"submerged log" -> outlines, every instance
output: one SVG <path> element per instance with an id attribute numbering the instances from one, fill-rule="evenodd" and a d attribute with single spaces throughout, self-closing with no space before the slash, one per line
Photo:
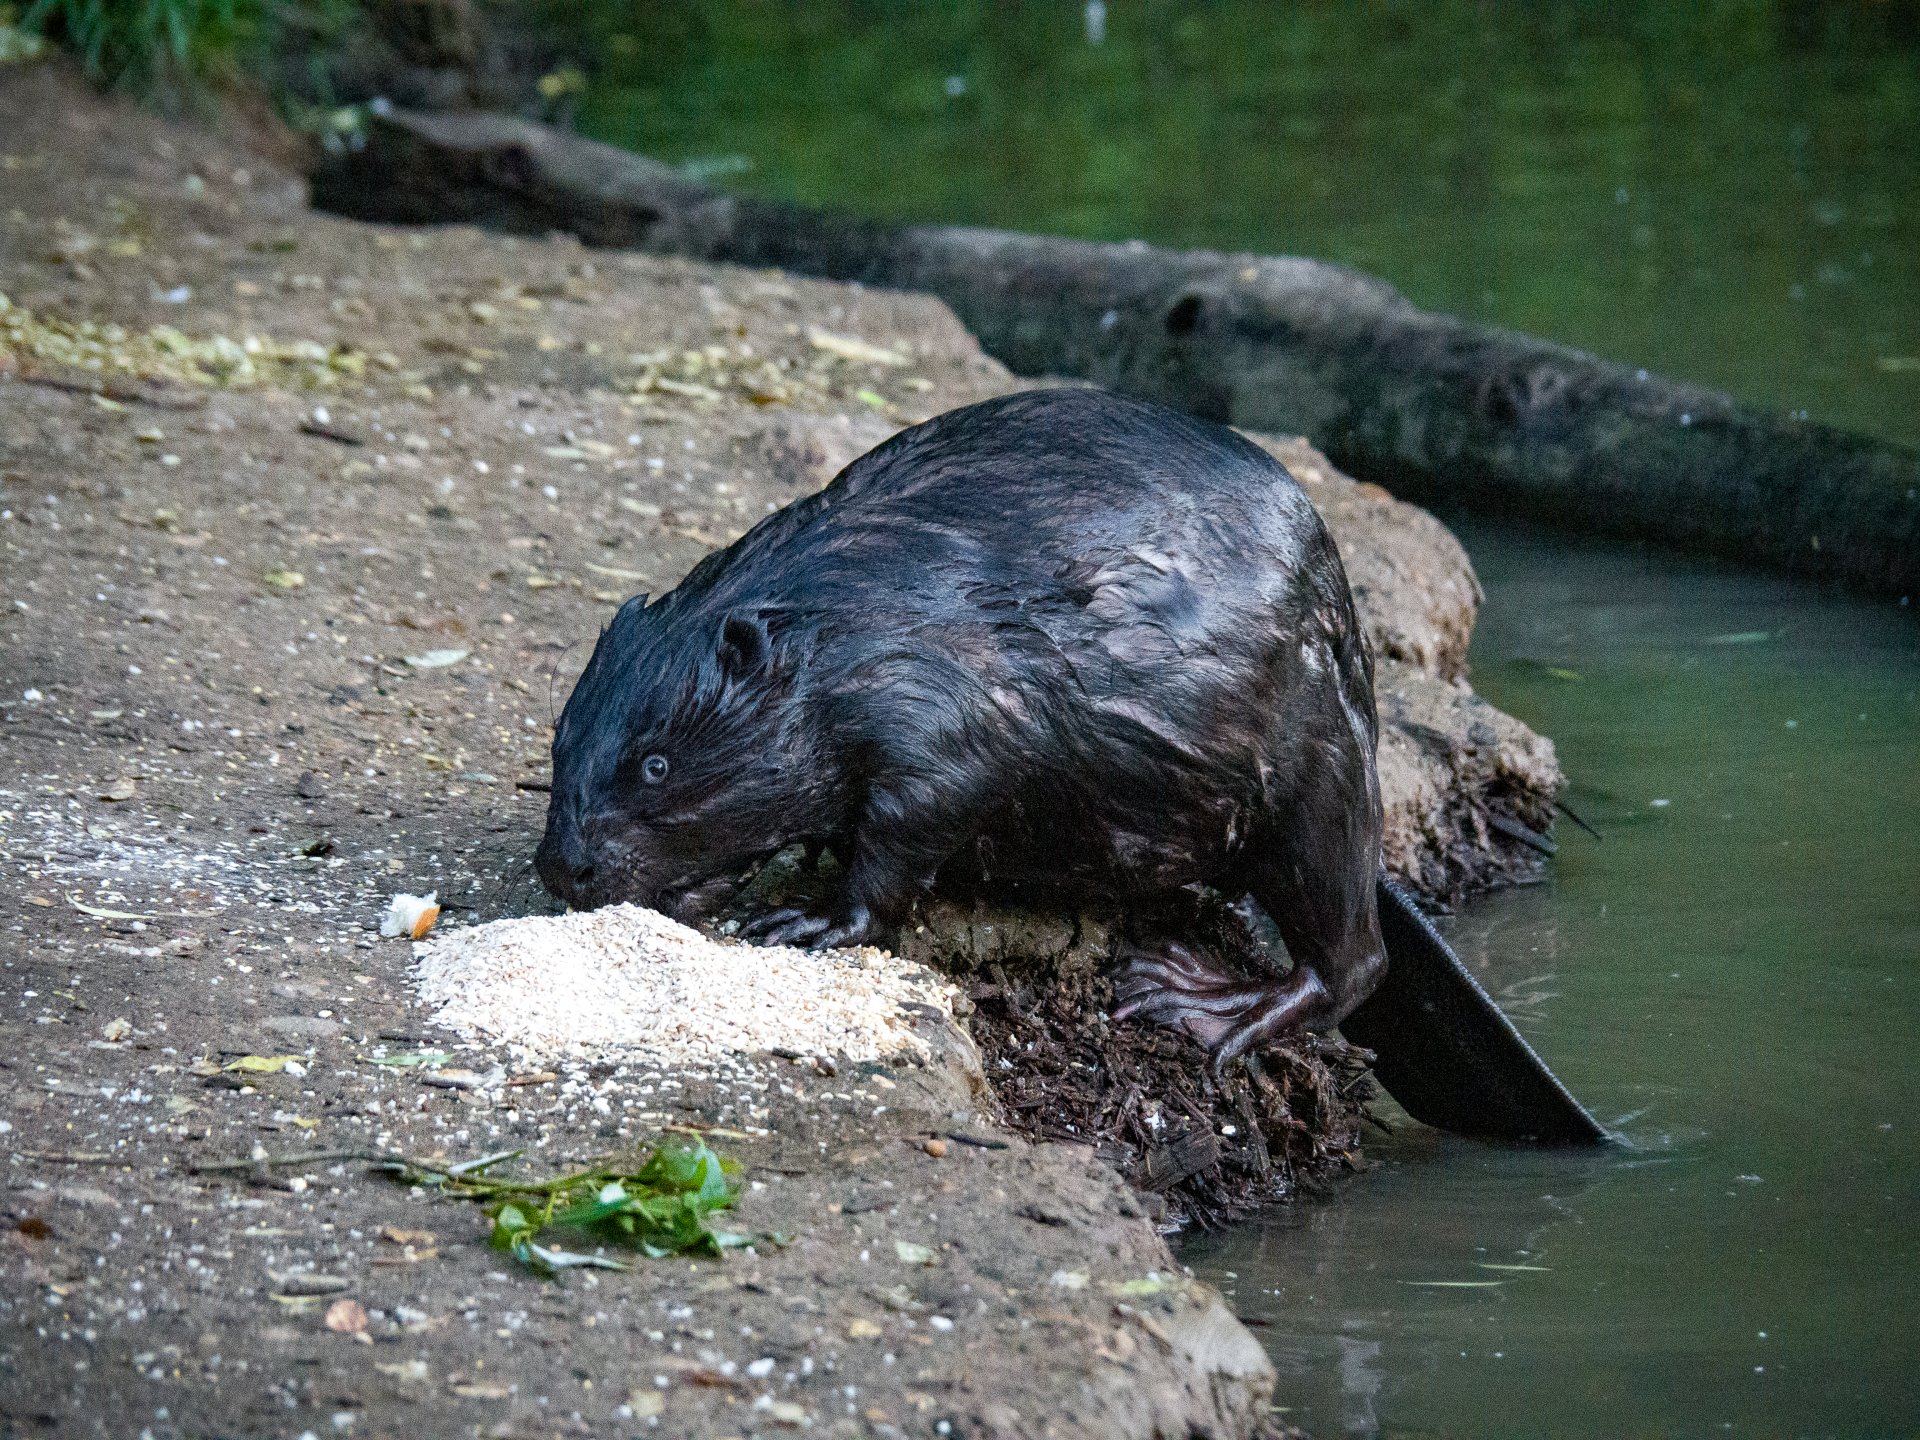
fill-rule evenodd
<path id="1" fill-rule="evenodd" d="M 1920 586 L 1920 452 L 1745 406 L 1715 390 L 1651 375 L 1550 342 L 1419 310 L 1386 283 L 1343 267 L 1309 260 L 1084 242 L 962 227 L 896 227 L 713 190 L 651 160 L 526 121 L 486 113 L 393 114 L 372 121 L 365 146 L 315 177 L 317 202 L 363 218 L 419 223 L 465 220 L 516 231 L 569 231 L 585 241 L 930 292 L 948 302 L 993 354 L 1021 374 L 1071 374 L 1251 429 L 1304 434 L 1347 471 L 1412 498 L 1532 519 L 1583 532 L 1630 536 L 1843 581 L 1872 593 L 1905 596 Z"/>

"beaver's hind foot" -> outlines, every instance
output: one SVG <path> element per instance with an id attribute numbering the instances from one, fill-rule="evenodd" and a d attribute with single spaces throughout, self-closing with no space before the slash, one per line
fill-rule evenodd
<path id="1" fill-rule="evenodd" d="M 1299 1028 L 1326 1004 L 1327 991 L 1312 968 L 1298 964 L 1288 976 L 1262 980 L 1243 978 L 1171 941 L 1153 953 L 1135 950 L 1125 955 L 1114 979 L 1115 1002 L 1110 1014 L 1114 1020 L 1142 1019 L 1184 1032 L 1209 1049 L 1215 1073 L 1222 1073 L 1238 1059 Z"/>

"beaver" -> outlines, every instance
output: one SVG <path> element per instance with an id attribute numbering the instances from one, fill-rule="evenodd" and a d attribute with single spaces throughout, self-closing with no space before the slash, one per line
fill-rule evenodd
<path id="1" fill-rule="evenodd" d="M 796 843 L 843 859 L 837 894 L 818 910 L 778 909 L 751 918 L 742 933 L 760 942 L 831 948 L 885 938 L 923 892 L 960 886 L 1019 905 L 1122 907 L 1197 885 L 1257 903 L 1283 937 L 1292 968 L 1248 980 L 1175 945 L 1133 955 L 1115 981 L 1115 1014 L 1184 1028 L 1223 1066 L 1292 1030 L 1333 1028 L 1356 1014 L 1390 969 L 1380 909 L 1411 907 L 1383 878 L 1372 657 L 1335 544 L 1301 487 L 1274 458 L 1230 429 L 1099 389 L 1057 388 L 1021 392 L 961 408 L 902 431 L 696 567 L 669 595 L 627 600 L 603 632 L 556 725 L 550 805 L 535 867 L 552 894 L 579 908 L 627 899 L 690 915 L 753 863 Z M 1423 1060 L 1426 1069 L 1480 1071 L 1484 1055 Z M 1431 996 L 1411 1003 L 1413 1030 L 1433 1029 Z M 1440 1081 L 1441 1113 L 1466 1082 Z"/>

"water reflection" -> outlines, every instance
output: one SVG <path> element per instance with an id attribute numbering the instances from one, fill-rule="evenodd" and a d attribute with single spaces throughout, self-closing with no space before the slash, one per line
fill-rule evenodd
<path id="1" fill-rule="evenodd" d="M 1348 1433 L 1370 1435 L 1379 1433 L 1375 1402 L 1383 1383 L 1377 1365 L 1381 1352 L 1381 1343 L 1343 1335 L 1336 1338 L 1339 1349 L 1339 1374 L 1344 1407 L 1341 1417 L 1342 1428 Z"/>

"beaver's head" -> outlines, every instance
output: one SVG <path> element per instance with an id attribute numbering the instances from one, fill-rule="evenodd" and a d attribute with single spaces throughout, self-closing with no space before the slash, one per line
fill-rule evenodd
<path id="1" fill-rule="evenodd" d="M 669 595 L 650 607 L 644 594 L 626 602 L 603 633 L 558 722 L 552 749 L 552 787 L 545 834 L 534 859 L 539 875 L 553 895 L 580 909 L 628 900 L 686 914 L 751 862 L 802 836 L 800 816 L 817 777 L 789 666 L 781 657 L 768 612 L 713 613 Z"/>

